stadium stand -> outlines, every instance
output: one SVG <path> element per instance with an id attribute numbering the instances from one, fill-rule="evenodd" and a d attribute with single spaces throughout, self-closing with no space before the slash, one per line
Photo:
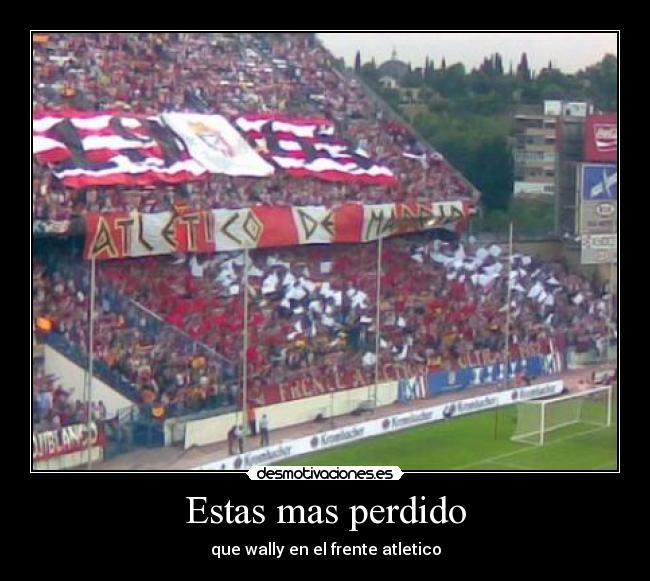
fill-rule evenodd
<path id="1" fill-rule="evenodd" d="M 310 35 L 149 34 L 50 34 L 46 42 L 34 44 L 33 92 L 35 114 L 44 110 L 71 109 L 100 111 L 117 109 L 144 115 L 170 111 L 215 112 L 229 117 L 248 112 L 289 112 L 303 116 L 323 115 L 337 124 L 337 132 L 355 141 L 378 161 L 387 164 L 401 180 L 398 188 L 331 182 L 309 178 L 297 180 L 279 173 L 262 182 L 251 178 L 216 175 L 197 183 L 152 188 L 102 187 L 74 190 L 64 187 L 44 164 L 33 164 L 33 210 L 35 219 L 63 221 L 88 212 L 106 212 L 137 209 L 143 212 L 159 212 L 181 205 L 197 209 L 247 207 L 257 205 L 326 205 L 349 201 L 373 203 L 401 200 L 424 200 L 475 199 L 478 193 L 444 159 L 397 122 L 384 120 L 383 109 L 365 94 L 358 83 L 340 74 L 333 66 L 333 57 Z M 405 152 L 419 158 L 404 157 Z"/>
<path id="2" fill-rule="evenodd" d="M 337 132 L 394 172 L 400 185 L 382 186 L 293 176 L 279 172 L 264 179 L 211 174 L 204 180 L 173 185 L 66 187 L 49 165 L 33 158 L 33 213 L 46 232 L 57 232 L 46 225 L 119 210 L 155 213 L 182 207 L 202 210 L 259 206 L 330 206 L 344 202 L 362 203 L 456 201 L 476 202 L 479 194 L 440 154 L 419 140 L 403 123 L 387 117 L 384 106 L 367 95 L 359 83 L 336 70 L 333 57 L 310 34 L 106 33 L 52 34 L 40 35 L 34 46 L 34 115 L 44 111 L 121 111 L 141 115 L 156 115 L 164 111 L 218 113 L 233 121 L 238 115 L 274 112 L 305 117 L 318 115 L 335 122 Z M 164 417 L 240 404 L 243 334 L 242 253 L 219 252 L 209 255 L 158 256 L 98 263 L 98 304 L 95 331 L 96 374 L 136 402 L 164 407 Z M 248 370 L 250 401 L 257 404 L 279 402 L 281 389 L 299 377 L 319 386 L 358 387 L 375 381 L 376 245 L 328 245 L 251 250 Z M 420 233 L 388 238 L 384 242 L 381 303 L 380 369 L 388 380 L 398 364 L 413 374 L 463 365 L 474 352 L 504 350 L 507 279 L 501 248 Z M 552 341 L 585 350 L 610 338 L 610 295 L 560 264 L 518 254 L 513 265 L 512 356 L 528 344 Z M 89 269 L 74 241 L 54 250 L 44 240 L 34 253 L 33 312 L 36 335 L 82 363 L 87 356 Z M 34 390 L 37 425 L 51 426 L 84 417 L 83 405 L 69 403 L 54 382 L 37 374 Z"/>
<path id="3" fill-rule="evenodd" d="M 33 426 L 34 432 L 48 431 L 79 423 L 85 423 L 88 418 L 88 405 L 77 398 L 73 401 L 70 390 L 66 390 L 58 378 L 44 373 L 42 363 L 36 363 L 33 367 L 32 399 L 33 403 Z M 101 400 L 92 402 L 92 419 L 96 421 L 103 421 L 107 419 L 107 412 L 104 404 Z"/>
<path id="4" fill-rule="evenodd" d="M 242 254 L 221 253 L 205 258 L 153 258 L 108 262 L 99 267 L 101 306 L 96 324 L 96 359 L 136 387 L 137 398 L 146 403 L 156 400 L 181 410 L 201 408 L 191 400 L 204 400 L 219 394 L 223 405 L 232 404 L 241 374 L 243 303 L 240 288 L 243 271 Z M 327 385 L 336 380 L 331 371 L 336 367 L 353 387 L 371 383 L 374 378 L 375 248 L 368 244 L 352 252 L 345 245 L 253 251 L 249 282 L 252 298 L 249 313 L 249 379 L 253 395 L 270 404 L 280 383 L 290 383 L 293 376 L 310 376 L 314 382 Z M 385 240 L 381 318 L 380 366 L 403 363 L 416 373 L 445 367 L 458 368 L 475 351 L 501 352 L 504 348 L 506 282 L 498 256 L 500 247 L 428 241 L 419 235 Z M 609 296 L 559 263 L 543 262 L 519 254 L 515 259 L 511 339 L 513 358 L 522 346 L 551 338 L 585 352 L 609 337 Z M 51 320 L 54 332 L 83 351 L 87 340 L 87 283 L 75 283 L 64 265 L 56 266 L 50 279 L 37 264 L 35 283 L 34 316 Z M 77 278 L 84 267 L 76 267 Z"/>

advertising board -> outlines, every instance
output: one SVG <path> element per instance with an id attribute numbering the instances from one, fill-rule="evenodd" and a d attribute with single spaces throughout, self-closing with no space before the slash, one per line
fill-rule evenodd
<path id="1" fill-rule="evenodd" d="M 296 456 L 396 431 L 423 424 L 515 403 L 522 400 L 542 398 L 560 394 L 564 388 L 562 379 L 530 386 L 508 390 L 447 403 L 377 419 L 315 434 L 269 446 L 247 453 L 239 454 L 198 466 L 193 470 L 247 470 L 252 466 L 268 464 Z"/>
<path id="2" fill-rule="evenodd" d="M 584 159 L 591 162 L 616 162 L 618 154 L 618 135 L 617 114 L 610 114 L 591 115 L 587 116 L 585 126 Z"/>

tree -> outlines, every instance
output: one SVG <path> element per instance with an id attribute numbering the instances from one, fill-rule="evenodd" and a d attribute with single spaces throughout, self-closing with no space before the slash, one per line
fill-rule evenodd
<path id="1" fill-rule="evenodd" d="M 616 111 L 618 104 L 618 96 L 617 92 L 618 84 L 618 62 L 616 56 L 608 54 L 598 63 L 587 68 L 576 75 L 577 79 L 585 85 L 587 96 L 591 98 L 598 109 L 605 111 Z"/>
<path id="2" fill-rule="evenodd" d="M 531 80 L 531 75 L 528 63 L 527 54 L 524 52 L 522 55 L 520 62 L 517 68 L 517 76 L 521 79 L 525 81 Z"/>
<path id="3" fill-rule="evenodd" d="M 538 87 L 540 95 L 542 99 L 585 99 L 584 89 L 582 89 L 578 80 L 574 75 L 566 75 L 556 68 L 543 68 L 537 76 L 534 84 Z"/>
<path id="4" fill-rule="evenodd" d="M 377 70 L 376 63 L 374 57 L 371 61 L 363 64 L 361 68 L 361 75 L 365 79 L 371 83 L 376 83 L 379 79 L 379 74 Z"/>
<path id="5" fill-rule="evenodd" d="M 505 136 L 495 136 L 483 141 L 477 148 L 467 169 L 467 176 L 472 182 L 483 194 L 482 201 L 487 208 L 507 210 L 512 195 L 513 181 L 513 157 Z"/>
<path id="6" fill-rule="evenodd" d="M 494 57 L 494 67 L 495 73 L 499 76 L 503 76 L 504 73 L 502 57 L 499 53 L 496 53 Z"/>
<path id="7" fill-rule="evenodd" d="M 502 215 L 507 218 L 520 210 L 512 200 L 514 172 L 510 138 L 513 124 L 512 109 L 519 103 L 539 105 L 543 99 L 592 100 L 598 109 L 609 111 L 616 111 L 618 72 L 616 55 L 605 55 L 602 61 L 575 74 L 565 74 L 550 62 L 535 75 L 529 65 L 527 53 L 523 53 L 517 66 L 509 62 L 509 74 L 504 75 L 502 56 L 495 52 L 469 73 L 460 62 L 448 67 L 443 57 L 434 73 L 434 61 L 427 56 L 423 70 L 415 69 L 408 75 L 411 86 L 417 86 L 419 74 L 426 87 L 419 92 L 419 99 L 426 107 L 414 117 L 414 124 L 421 134 L 482 192 L 484 207 L 496 216 Z M 393 107 L 399 107 L 397 90 L 382 92 Z M 545 224 L 541 209 L 539 214 L 529 216 L 531 224 Z M 376 68 L 368 64 L 362 67 L 364 77 L 376 72 Z"/>
<path id="8" fill-rule="evenodd" d="M 432 87 L 435 79 L 435 74 L 434 63 L 433 59 L 429 59 L 427 56 L 427 62 L 425 67 L 424 76 L 424 81 L 426 86 Z"/>
<path id="9" fill-rule="evenodd" d="M 417 115 L 414 122 L 415 126 L 428 141 L 438 150 L 483 193 L 483 199 L 486 207 L 494 209 L 507 209 L 512 192 L 513 176 L 513 160 L 508 140 L 511 125 L 510 116 L 480 115 L 467 115 L 464 105 L 459 113 L 452 113 L 449 109 L 443 110 L 441 106 L 438 112 L 425 113 Z"/>
<path id="10" fill-rule="evenodd" d="M 485 57 L 479 69 L 479 71 L 488 74 L 488 75 L 492 73 L 493 69 L 493 63 L 491 59 L 487 57 Z"/>
<path id="11" fill-rule="evenodd" d="M 356 74 L 360 74 L 361 72 L 361 57 L 360 52 L 358 49 L 355 56 L 354 66 L 354 70 Z"/>
<path id="12" fill-rule="evenodd" d="M 449 67 L 445 67 L 443 76 L 436 82 L 436 87 L 444 96 L 451 97 L 457 97 L 465 94 L 467 90 L 466 74 L 464 66 L 462 63 L 456 63 Z"/>
<path id="13" fill-rule="evenodd" d="M 407 72 L 404 76 L 400 81 L 400 86 L 407 88 L 417 88 L 422 86 L 423 80 L 423 73 L 421 68 L 419 67 L 413 70 L 410 63 L 409 63 Z"/>

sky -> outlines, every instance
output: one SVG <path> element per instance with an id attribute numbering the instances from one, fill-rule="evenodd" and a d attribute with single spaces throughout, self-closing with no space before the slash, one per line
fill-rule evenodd
<path id="1" fill-rule="evenodd" d="M 527 53 L 530 68 L 537 71 L 547 66 L 550 59 L 554 66 L 566 73 L 573 73 L 597 62 L 607 53 L 617 55 L 617 32 L 529 32 L 523 33 L 507 32 L 329 32 L 318 34 L 324 44 L 335 56 L 344 58 L 347 66 L 352 66 L 357 49 L 361 51 L 362 62 L 370 61 L 373 56 L 378 64 L 390 59 L 394 47 L 399 60 L 412 63 L 413 67 L 423 66 L 426 55 L 432 58 L 437 67 L 444 56 L 448 66 L 461 61 L 468 71 L 480 65 L 485 57 L 497 52 L 502 55 L 504 68 L 507 72 L 511 60 L 515 69 L 523 52 Z"/>

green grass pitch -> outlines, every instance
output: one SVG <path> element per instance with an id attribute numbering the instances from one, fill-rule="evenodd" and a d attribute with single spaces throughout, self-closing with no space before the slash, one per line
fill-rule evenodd
<path id="1" fill-rule="evenodd" d="M 611 427 L 603 428 L 585 424 L 575 424 L 551 432 L 544 446 L 535 446 L 511 441 L 517 418 L 516 405 L 499 408 L 497 434 L 495 439 L 495 409 L 412 428 L 315 453 L 289 459 L 280 464 L 287 465 L 353 466 L 396 465 L 406 470 L 617 470 L 617 440 L 616 409 L 613 409 Z"/>

